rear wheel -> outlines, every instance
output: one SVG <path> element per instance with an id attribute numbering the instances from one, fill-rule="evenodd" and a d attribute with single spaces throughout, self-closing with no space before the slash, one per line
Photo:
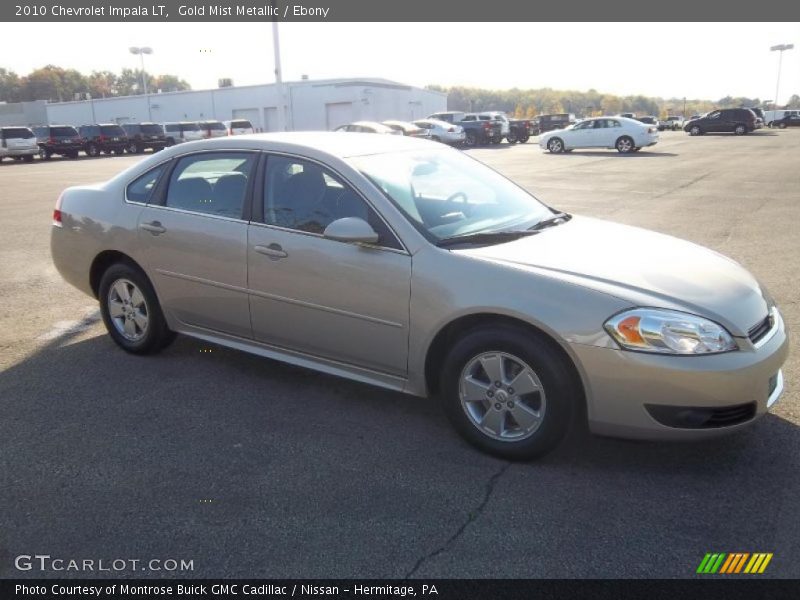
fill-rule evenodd
<path id="1" fill-rule="evenodd" d="M 477 134 L 473 131 L 467 131 L 464 143 L 467 147 L 475 147 L 477 144 Z"/>
<path id="2" fill-rule="evenodd" d="M 118 263 L 111 266 L 104 274 L 100 282 L 98 293 L 102 318 L 110 336 L 119 346 L 128 352 L 136 354 L 148 354 L 157 352 L 169 344 L 176 335 L 168 329 L 155 293 L 147 277 L 139 270 L 123 263 Z"/>
<path id="3" fill-rule="evenodd" d="M 619 153 L 626 154 L 632 152 L 634 148 L 634 142 L 632 138 L 628 136 L 622 136 L 615 142 L 615 147 Z"/>
<path id="4" fill-rule="evenodd" d="M 509 133 L 506 138 L 506 139 L 509 144 L 513 144 L 517 143 L 518 140 L 516 134 L 513 132 L 509 132 Z"/>
<path id="5" fill-rule="evenodd" d="M 528 134 L 521 134 L 523 135 L 519 136 L 518 141 L 520 143 L 526 143 L 529 141 L 530 137 L 530 135 Z"/>
<path id="6" fill-rule="evenodd" d="M 508 326 L 501 325 L 476 328 L 456 342 L 445 360 L 441 382 L 443 408 L 454 427 L 467 441 L 484 451 L 507 459 L 524 460 L 543 455 L 557 446 L 567 432 L 576 402 L 575 386 L 569 367 L 548 341 Z"/>
<path id="7" fill-rule="evenodd" d="M 127 152 L 131 154 L 139 153 L 138 145 L 134 142 L 130 142 L 126 148 Z"/>
<path id="8" fill-rule="evenodd" d="M 778 126 L 779 129 L 785 129 L 787 126 L 787 124 L 783 122 L 780 122 Z"/>
<path id="9" fill-rule="evenodd" d="M 76 159 L 79 157 L 79 153 L 78 150 L 72 150 L 67 153 L 67 157 L 72 159 Z"/>
<path id="10" fill-rule="evenodd" d="M 92 157 L 96 157 L 100 154 L 100 150 L 98 146 L 97 145 L 93 143 L 89 143 L 86 147 L 85 151 L 87 155 Z"/>
<path id="11" fill-rule="evenodd" d="M 52 152 L 49 150 L 45 148 L 41 148 L 39 151 L 39 155 L 42 160 L 50 160 L 52 157 Z"/>
<path id="12" fill-rule="evenodd" d="M 550 152 L 555 154 L 564 152 L 564 145 L 562 140 L 557 137 L 552 137 L 547 143 L 547 148 Z"/>
<path id="13" fill-rule="evenodd" d="M 747 129 L 745 125 L 741 124 L 737 124 L 734 129 L 734 134 L 739 136 L 744 135 L 747 133 Z"/>

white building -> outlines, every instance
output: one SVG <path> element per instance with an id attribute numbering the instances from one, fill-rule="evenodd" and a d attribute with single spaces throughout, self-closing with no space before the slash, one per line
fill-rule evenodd
<path id="1" fill-rule="evenodd" d="M 358 79 L 304 80 L 283 83 L 283 100 L 279 99 L 278 86 L 273 84 L 133 96 L 47 104 L 47 118 L 50 124 L 80 124 L 113 122 L 120 123 L 151 121 L 159 122 L 178 121 L 249 119 L 257 130 L 274 131 L 278 130 L 277 107 L 284 106 L 286 130 L 330 130 L 342 124 L 360 120 L 380 121 L 389 119 L 408 120 L 423 118 L 432 113 L 445 110 L 447 102 L 446 94 L 414 87 L 379 78 Z"/>

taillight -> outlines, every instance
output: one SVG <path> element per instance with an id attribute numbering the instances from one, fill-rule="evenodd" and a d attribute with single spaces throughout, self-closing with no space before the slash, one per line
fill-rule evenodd
<path id="1" fill-rule="evenodd" d="M 489 122 L 484 122 L 483 124 L 483 128 L 488 131 L 489 130 L 491 129 L 491 126 Z"/>
<path id="2" fill-rule="evenodd" d="M 52 145 L 52 144 L 56 144 L 56 139 L 52 137 L 51 136 L 48 140 L 48 143 Z"/>
<path id="3" fill-rule="evenodd" d="M 452 127 L 450 127 L 447 131 L 451 133 L 455 132 L 455 129 Z"/>
<path id="4" fill-rule="evenodd" d="M 59 228 L 63 227 L 62 218 L 62 214 L 61 209 L 64 192 L 62 192 L 58 197 L 56 203 L 53 213 L 52 225 Z"/>

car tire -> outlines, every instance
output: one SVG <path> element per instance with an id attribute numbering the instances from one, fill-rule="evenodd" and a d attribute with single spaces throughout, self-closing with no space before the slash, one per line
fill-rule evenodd
<path id="1" fill-rule="evenodd" d="M 139 149 L 138 145 L 134 142 L 130 142 L 126 148 L 126 151 L 130 154 L 135 154 L 139 153 Z"/>
<path id="2" fill-rule="evenodd" d="M 545 454 L 555 448 L 567 434 L 577 403 L 576 385 L 570 368 L 550 340 L 507 325 L 479 327 L 470 331 L 457 340 L 445 358 L 440 384 L 442 406 L 453 427 L 471 444 L 488 453 L 510 460 L 528 460 Z"/>
<path id="3" fill-rule="evenodd" d="M 523 135 L 519 137 L 518 142 L 523 144 L 528 142 L 530 138 L 530 135 L 526 134 L 523 134 Z"/>
<path id="4" fill-rule="evenodd" d="M 747 127 L 745 125 L 741 124 L 737 124 L 734 129 L 734 134 L 738 136 L 746 135 L 747 131 Z"/>
<path id="5" fill-rule="evenodd" d="M 141 270 L 125 263 L 115 263 L 104 272 L 99 285 L 98 294 L 102 318 L 110 336 L 123 350 L 135 354 L 151 354 L 159 351 L 171 343 L 176 335 L 168 328 L 156 295 L 148 279 Z"/>
<path id="6" fill-rule="evenodd" d="M 693 125 L 689 130 L 689 134 L 692 136 L 698 136 L 703 134 L 702 129 L 697 125 Z"/>
<path id="7" fill-rule="evenodd" d="M 554 154 L 563 153 L 565 150 L 563 140 L 557 137 L 554 137 L 547 141 L 547 148 L 549 152 Z"/>
<path id="8" fill-rule="evenodd" d="M 641 151 L 642 147 L 634 147 L 633 150 L 633 152 L 637 152 Z"/>
<path id="9" fill-rule="evenodd" d="M 441 142 L 441 139 L 437 136 L 432 136 L 431 139 L 432 141 L 437 142 Z"/>
<path id="10" fill-rule="evenodd" d="M 781 129 L 785 129 L 787 128 L 787 124 L 782 122 L 778 124 L 778 128 Z"/>
<path id="11" fill-rule="evenodd" d="M 77 159 L 79 156 L 79 152 L 76 150 L 70 150 L 66 155 L 68 158 L 73 159 Z"/>
<path id="12" fill-rule="evenodd" d="M 468 131 L 465 138 L 464 142 L 465 146 L 470 147 L 475 147 L 478 141 L 476 133 L 472 131 Z"/>
<path id="13" fill-rule="evenodd" d="M 39 155 L 42 160 L 50 160 L 52 157 L 52 152 L 49 150 L 45 148 L 41 148 L 39 151 Z"/>
<path id="14" fill-rule="evenodd" d="M 632 152 L 635 145 L 633 139 L 629 136 L 622 136 L 615 141 L 615 147 L 619 153 L 623 154 L 627 154 Z"/>
<path id="15" fill-rule="evenodd" d="M 99 148 L 96 144 L 92 143 L 91 143 L 86 146 L 86 150 L 85 151 L 87 155 L 91 157 L 95 157 L 99 156 L 100 152 Z"/>
<path id="16" fill-rule="evenodd" d="M 508 144 L 513 144 L 517 143 L 518 140 L 516 134 L 512 132 L 511 132 L 507 135 L 506 140 Z"/>

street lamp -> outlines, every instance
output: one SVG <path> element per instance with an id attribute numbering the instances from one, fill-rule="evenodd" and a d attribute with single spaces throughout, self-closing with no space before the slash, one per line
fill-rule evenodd
<path id="1" fill-rule="evenodd" d="M 776 110 L 778 107 L 778 97 L 782 60 L 782 55 L 784 51 L 793 49 L 795 45 L 791 44 L 781 44 L 770 47 L 770 51 L 779 51 L 779 60 L 778 73 L 777 78 L 775 99 L 774 101 Z"/>
<path id="2" fill-rule="evenodd" d="M 143 88 L 147 103 L 148 113 L 148 120 L 152 121 L 151 109 L 147 86 L 146 76 L 144 68 L 144 54 L 151 55 L 153 52 L 152 48 L 148 47 L 130 47 L 129 50 L 131 54 L 138 55 L 140 56 Z"/>

